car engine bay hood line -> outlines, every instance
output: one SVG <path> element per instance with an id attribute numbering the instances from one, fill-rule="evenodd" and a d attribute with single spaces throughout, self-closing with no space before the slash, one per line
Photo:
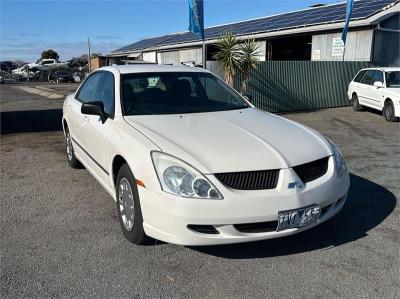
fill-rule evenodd
<path id="1" fill-rule="evenodd" d="M 323 158 L 332 155 L 330 147 L 321 135 L 313 130 L 279 116 L 274 115 L 254 108 L 204 113 L 155 115 L 142 115 L 124 116 L 124 120 L 132 127 L 143 134 L 165 153 L 176 157 L 195 167 L 204 174 L 208 174 L 275 169 L 282 169 L 289 168 Z"/>

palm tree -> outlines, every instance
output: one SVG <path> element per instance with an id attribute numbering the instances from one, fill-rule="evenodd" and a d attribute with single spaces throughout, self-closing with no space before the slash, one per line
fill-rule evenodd
<path id="1" fill-rule="evenodd" d="M 240 92 L 243 94 L 246 92 L 248 84 L 251 78 L 251 71 L 257 68 L 257 60 L 258 62 L 257 56 L 259 53 L 258 49 L 258 45 L 254 39 L 249 39 L 240 45 L 240 71 L 242 79 L 241 84 Z"/>
<path id="2" fill-rule="evenodd" d="M 222 72 L 224 73 L 225 81 L 227 84 L 233 87 L 234 79 L 235 74 L 239 71 L 240 67 L 241 52 L 238 38 L 230 32 L 226 32 L 224 35 L 218 38 L 216 45 L 219 51 L 216 55 L 217 62 Z"/>

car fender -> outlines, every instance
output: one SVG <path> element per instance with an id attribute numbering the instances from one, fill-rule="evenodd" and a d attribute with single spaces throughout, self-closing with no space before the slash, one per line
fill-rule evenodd
<path id="1" fill-rule="evenodd" d="M 68 108 L 69 103 L 74 96 L 74 93 L 70 93 L 65 99 L 63 103 L 63 107 L 62 112 L 63 112 L 62 121 L 62 126 L 64 134 L 65 134 L 65 121 L 68 125 L 69 121 L 69 117 L 70 117 L 69 113 Z"/>
<path id="2" fill-rule="evenodd" d="M 115 191 L 114 175 L 116 177 L 117 173 L 114 174 L 113 165 L 115 157 L 120 156 L 127 162 L 135 178 L 143 182 L 145 187 L 156 192 L 161 192 L 160 185 L 155 172 L 151 157 L 151 151 L 155 150 L 159 150 L 161 149 L 157 146 L 139 131 L 133 128 L 120 117 L 116 122 L 113 135 L 110 138 L 110 158 L 108 162 L 109 178 L 109 183 Z"/>

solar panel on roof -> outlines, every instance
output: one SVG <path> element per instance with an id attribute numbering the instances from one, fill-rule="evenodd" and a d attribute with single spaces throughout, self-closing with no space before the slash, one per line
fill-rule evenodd
<path id="1" fill-rule="evenodd" d="M 223 34 L 228 31 L 238 35 L 246 35 L 300 27 L 317 25 L 326 23 L 339 22 L 345 20 L 346 10 L 346 3 L 340 3 L 338 4 L 324 6 L 262 18 L 208 28 L 205 29 L 205 39 L 214 39 L 219 37 Z M 190 32 L 186 32 L 147 39 L 142 40 L 114 51 L 114 52 L 142 50 L 147 48 L 185 43 L 201 41 L 196 35 Z M 390 4 L 400 2 L 393 0 L 360 0 L 354 2 L 352 20 L 368 18 L 382 10 L 386 6 Z"/>

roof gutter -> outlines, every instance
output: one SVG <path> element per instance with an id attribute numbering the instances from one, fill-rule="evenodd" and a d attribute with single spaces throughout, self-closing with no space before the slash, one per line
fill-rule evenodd
<path id="1" fill-rule="evenodd" d="M 380 26 L 380 25 L 379 23 L 376 29 L 379 31 L 389 32 L 394 33 L 400 33 L 400 30 L 398 29 L 384 28 Z"/>

